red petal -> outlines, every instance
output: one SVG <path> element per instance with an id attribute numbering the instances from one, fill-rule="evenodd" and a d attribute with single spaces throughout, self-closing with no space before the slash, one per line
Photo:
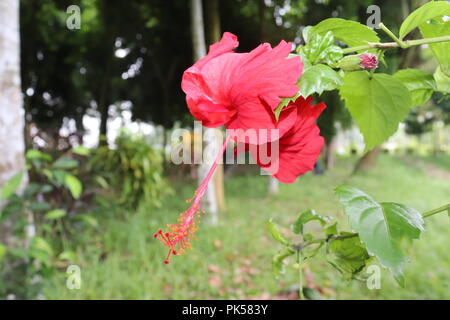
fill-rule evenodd
<path id="1" fill-rule="evenodd" d="M 319 135 L 320 131 L 315 122 L 319 115 L 327 107 L 322 103 L 314 106 L 309 104 L 310 98 L 306 100 L 302 98 L 298 98 L 293 104 L 297 111 L 297 117 L 296 122 L 292 128 L 279 141 L 279 155 L 272 155 L 273 144 L 261 146 L 257 149 L 249 147 L 252 155 L 260 166 L 266 169 L 280 181 L 284 183 L 291 183 L 295 181 L 297 177 L 313 169 L 315 163 L 320 155 L 321 149 L 324 143 L 324 139 Z M 263 158 L 266 154 L 265 149 L 261 150 L 262 147 L 270 149 L 266 156 L 276 158 L 265 164 Z"/>
<path id="2" fill-rule="evenodd" d="M 249 53 L 235 53 L 231 51 L 237 44 L 236 38 L 229 33 L 225 33 L 221 41 L 211 46 L 208 55 L 186 71 L 183 76 L 182 87 L 187 96 L 187 103 L 190 110 L 196 119 L 202 121 L 204 126 L 213 127 L 225 124 L 229 129 L 254 130 L 264 129 L 268 130 L 277 129 L 278 125 L 273 112 L 283 97 L 291 97 L 297 93 L 298 89 L 296 84 L 302 72 L 303 64 L 298 57 L 287 59 L 291 49 L 291 44 L 283 41 L 277 46 L 272 49 L 269 44 L 263 44 Z M 265 143 L 276 140 L 279 136 L 262 133 L 257 139 L 257 144 Z M 235 139 L 242 142 L 246 139 L 240 139 L 236 134 Z"/>

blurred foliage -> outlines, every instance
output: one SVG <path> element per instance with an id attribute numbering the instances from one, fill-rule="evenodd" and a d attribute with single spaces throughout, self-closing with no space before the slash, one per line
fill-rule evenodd
<path id="1" fill-rule="evenodd" d="M 432 130 L 435 123 L 440 122 L 444 123 L 446 125 L 450 124 L 450 98 L 444 98 L 442 93 L 434 93 L 432 99 L 433 104 L 419 107 L 412 110 L 405 120 L 406 127 L 406 131 L 408 134 L 421 135 Z"/>
<path id="2" fill-rule="evenodd" d="M 83 189 L 83 185 L 79 178 L 83 173 L 82 162 L 88 154 L 88 150 L 78 147 L 57 157 L 31 148 L 26 154 L 27 164 L 27 174 L 20 172 L 9 180 L 1 189 L 1 198 L 4 204 L 0 212 L 0 224 L 9 225 L 12 235 L 8 247 L 1 245 L 1 251 L 0 296 L 5 296 L 9 292 L 14 292 L 17 298 L 36 298 L 43 278 L 52 275 L 58 268 L 64 268 L 76 259 L 76 253 L 67 248 L 68 241 L 87 226 L 96 228 L 98 224 L 96 218 L 88 213 L 92 208 L 89 200 L 93 195 Z M 28 176 L 29 181 L 24 190 L 20 190 L 22 182 Z"/>
<path id="3" fill-rule="evenodd" d="M 162 176 L 163 172 L 163 165 L 161 153 L 153 148 L 146 140 L 144 136 L 135 134 L 122 130 L 115 142 L 116 148 L 112 149 L 106 146 L 98 148 L 95 152 L 91 162 L 92 170 L 98 174 L 101 182 L 106 186 L 116 190 L 120 196 L 117 200 L 117 204 L 128 206 L 135 209 L 144 201 L 148 204 L 160 206 L 162 197 L 171 192 L 171 190 Z"/>
<path id="4" fill-rule="evenodd" d="M 75 135 L 80 143 L 84 129 L 82 119 L 85 114 L 101 116 L 101 134 L 105 134 L 109 105 L 126 101 L 131 101 L 133 119 L 153 122 L 169 129 L 176 121 L 191 122 L 180 86 L 182 72 L 192 64 L 192 56 L 189 12 L 189 1 L 179 0 L 172 1 L 156 0 L 142 2 L 137 0 L 115 1 L 113 5 L 105 0 L 22 1 L 21 6 L 21 70 L 27 122 L 36 126 L 49 137 L 57 137 L 61 126 L 70 119 L 75 120 Z M 222 31 L 230 31 L 239 36 L 239 51 L 250 51 L 264 41 L 275 45 L 282 39 L 292 41 L 298 46 L 301 42 L 300 32 L 304 26 L 315 24 L 328 17 L 334 16 L 363 21 L 367 18 L 366 9 L 372 1 L 316 0 L 279 0 L 267 1 L 234 0 L 230 1 L 220 1 L 219 6 Z M 68 16 L 66 10 L 69 5 L 79 5 L 81 10 L 81 30 L 68 30 L 65 24 Z M 390 1 L 377 1 L 378 5 L 388 6 Z"/>

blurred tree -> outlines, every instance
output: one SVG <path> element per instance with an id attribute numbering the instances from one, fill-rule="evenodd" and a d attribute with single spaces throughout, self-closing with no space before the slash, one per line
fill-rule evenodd
<path id="1" fill-rule="evenodd" d="M 0 2 L 0 21 L 2 21 L 2 27 L 0 31 L 0 156 L 0 187 L 15 174 L 25 170 L 24 151 L 24 142 L 23 131 L 24 127 L 23 110 L 23 102 L 20 87 L 20 50 L 19 27 L 19 0 L 8 0 Z"/>
<path id="2" fill-rule="evenodd" d="M 209 45 L 218 42 L 221 38 L 221 30 L 219 0 L 205 0 L 206 14 L 206 36 L 208 40 Z M 225 202 L 224 179 L 224 164 L 218 164 L 215 171 L 212 182 L 214 183 L 215 192 L 216 194 L 217 208 L 219 212 L 225 212 Z M 217 150 L 219 150 L 223 142 L 223 132 L 221 131 L 216 133 L 216 140 L 215 142 Z"/>
<path id="3" fill-rule="evenodd" d="M 0 31 L 0 190 L 4 187 L 6 182 L 15 175 L 25 171 L 24 142 L 24 135 L 23 102 L 20 87 L 20 55 L 19 22 L 19 0 L 5 0 L 0 2 L 0 21 L 2 21 L 2 27 Z M 3 224 L 0 227 L 0 243 L 8 244 L 11 236 L 9 225 Z M 0 192 L 0 207 L 2 204 L 2 197 L 6 192 Z M 21 183 L 24 187 L 26 179 L 22 178 Z"/>
<path id="4" fill-rule="evenodd" d="M 203 9 L 202 0 L 190 0 L 191 28 L 192 46 L 194 62 L 202 58 L 206 55 L 206 48 L 204 27 L 203 14 Z M 215 158 L 215 153 L 221 149 L 215 147 L 218 145 L 217 129 L 207 127 L 202 138 L 206 145 L 203 149 L 202 160 L 198 167 L 198 175 L 199 185 L 205 179 L 212 164 Z M 206 210 L 210 215 L 212 224 L 215 225 L 218 223 L 218 214 L 217 187 L 216 182 L 217 176 L 214 174 L 212 181 L 208 184 L 203 201 Z"/>

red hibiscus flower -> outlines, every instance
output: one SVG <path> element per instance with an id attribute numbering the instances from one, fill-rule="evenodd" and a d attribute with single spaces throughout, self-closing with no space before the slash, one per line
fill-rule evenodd
<path id="1" fill-rule="evenodd" d="M 297 93 L 298 89 L 296 84 L 302 72 L 303 64 L 298 57 L 288 58 L 292 48 L 291 44 L 282 40 L 274 49 L 269 44 L 265 43 L 248 53 L 236 53 L 232 51 L 238 46 L 237 36 L 225 31 L 221 41 L 211 46 L 208 55 L 201 59 L 191 67 L 185 71 L 182 81 L 182 88 L 186 95 L 187 104 L 192 115 L 206 127 L 215 127 L 223 125 L 230 129 L 262 129 L 269 130 L 277 128 L 277 122 L 273 112 L 279 104 L 282 97 L 291 97 Z M 259 138 L 257 144 L 271 141 L 271 135 L 264 135 Z M 233 138 L 238 141 L 240 137 L 235 135 Z"/>
<path id="2" fill-rule="evenodd" d="M 320 155 L 321 149 L 324 143 L 324 139 L 319 135 L 320 131 L 315 122 L 320 114 L 327 107 L 323 102 L 316 105 L 311 105 L 312 97 L 306 99 L 299 97 L 295 102 L 291 102 L 281 113 L 279 122 L 287 121 L 283 114 L 294 110 L 297 116 L 295 122 L 289 130 L 277 141 L 255 147 L 249 146 L 248 148 L 253 157 L 261 167 L 265 169 L 276 178 L 283 183 L 291 183 L 295 181 L 297 177 L 313 169 L 315 163 Z"/>
<path id="3" fill-rule="evenodd" d="M 300 98 L 283 109 L 277 122 L 274 112 L 283 97 L 293 97 L 298 91 L 297 82 L 302 72 L 303 66 L 300 57 L 288 58 L 292 45 L 283 41 L 273 49 L 269 44 L 263 44 L 248 53 L 236 53 L 231 51 L 238 46 L 237 37 L 229 33 L 224 33 L 221 41 L 211 46 L 208 55 L 185 71 L 182 81 L 182 88 L 185 93 L 188 107 L 193 116 L 205 126 L 214 127 L 224 125 L 229 129 L 227 138 L 206 177 L 196 191 L 189 208 L 181 214 L 177 224 L 167 226 L 166 231 L 160 230 L 153 235 L 169 249 L 165 261 L 167 265 L 171 256 L 179 254 L 190 247 L 190 240 L 197 228 L 198 220 L 202 212 L 201 201 L 210 180 L 231 138 L 239 143 L 254 146 L 256 150 L 268 149 L 269 161 L 259 152 L 251 152 L 261 167 L 268 171 L 281 181 L 289 183 L 294 181 L 298 175 L 312 169 L 323 144 L 323 138 L 319 136 L 319 130 L 314 122 L 325 107 L 322 103 L 314 107 L 309 104 L 311 100 Z M 275 149 L 273 144 L 278 144 L 279 148 Z M 276 155 L 274 150 L 279 150 Z"/>

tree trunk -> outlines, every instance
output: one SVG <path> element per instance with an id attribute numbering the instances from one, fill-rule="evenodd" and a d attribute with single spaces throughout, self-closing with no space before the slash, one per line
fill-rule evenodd
<path id="1" fill-rule="evenodd" d="M 375 163 L 377 157 L 383 149 L 379 146 L 378 146 L 373 149 L 367 152 L 364 156 L 360 158 L 355 167 L 353 173 L 361 172 L 362 171 L 366 171 L 372 167 Z"/>
<path id="2" fill-rule="evenodd" d="M 109 93 L 110 83 L 110 73 L 112 61 L 112 56 L 108 60 L 105 71 L 104 70 L 103 82 L 99 93 L 98 106 L 100 114 L 99 140 L 99 146 L 106 145 L 108 144 L 107 135 L 107 126 L 109 115 L 109 109 L 110 101 L 109 97 L 110 91 Z"/>
<path id="3" fill-rule="evenodd" d="M 219 0 L 206 0 L 206 8 L 207 13 L 206 17 L 208 26 L 207 27 L 208 32 L 207 36 L 208 38 L 208 42 L 210 45 L 220 40 L 221 36 L 221 31 L 219 11 Z"/>
<path id="4" fill-rule="evenodd" d="M 270 195 L 274 195 L 278 194 L 279 190 L 279 181 L 277 179 L 270 175 L 269 178 L 269 193 Z"/>
<path id="5" fill-rule="evenodd" d="M 0 186 L 3 184 L 16 173 L 25 169 L 24 152 L 25 148 L 24 143 L 24 113 L 21 89 L 20 68 L 20 47 L 19 24 L 19 0 L 2 0 L 0 3 L 0 21 L 2 21 L 2 27 L 0 33 Z"/>
<path id="6" fill-rule="evenodd" d="M 206 55 L 206 50 L 204 29 L 202 5 L 202 0 L 191 0 L 191 30 L 193 53 L 194 61 L 197 61 Z M 210 130 L 205 130 L 205 141 L 208 145 L 204 148 L 203 157 L 198 169 L 198 178 L 201 183 L 206 176 L 215 157 L 215 153 L 219 152 L 220 148 L 215 148 L 216 138 L 214 133 L 214 129 Z M 216 225 L 218 222 L 218 209 L 216 187 L 215 181 L 216 173 L 213 176 L 211 181 L 208 185 L 203 202 L 204 209 L 210 214 L 210 220 L 211 224 Z"/>
<path id="7" fill-rule="evenodd" d="M 335 137 L 331 137 L 331 141 L 329 141 L 325 148 L 325 163 L 327 170 L 331 170 L 334 169 L 336 161 L 336 155 L 337 142 Z"/>
<path id="8" fill-rule="evenodd" d="M 219 41 L 221 37 L 221 31 L 219 9 L 219 0 L 206 0 L 206 4 L 207 14 L 206 16 L 208 25 L 207 26 L 208 34 L 207 34 L 210 45 Z M 217 208 L 219 212 L 224 212 L 226 207 L 225 206 L 224 178 L 224 164 L 218 164 L 214 176 L 213 181 L 215 188 L 217 204 Z M 223 142 L 223 134 L 217 134 L 216 137 L 216 142 L 215 140 L 217 150 L 220 150 L 221 146 Z"/>
<path id="9" fill-rule="evenodd" d="M 0 3 L 0 19 L 2 28 L 0 30 L 0 187 L 15 174 L 25 170 L 25 162 L 24 153 L 25 149 L 24 136 L 24 119 L 23 100 L 21 90 L 20 67 L 20 44 L 19 21 L 19 0 L 2 0 Z M 0 229 L 0 233 L 3 241 L 7 240 L 9 233 L 4 229 L 8 227 L 4 225 Z M 25 184 L 26 179 L 23 179 L 23 187 Z"/>
<path id="10" fill-rule="evenodd" d="M 193 57 L 195 62 L 200 59 L 206 55 L 206 50 L 204 30 L 203 16 L 202 5 L 202 0 L 191 0 L 191 31 L 193 50 Z"/>

